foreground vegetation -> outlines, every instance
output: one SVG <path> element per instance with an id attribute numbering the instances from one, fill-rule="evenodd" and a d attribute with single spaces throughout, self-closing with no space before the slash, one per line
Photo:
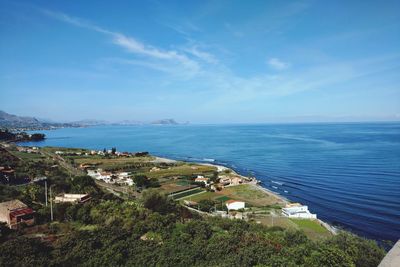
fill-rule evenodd
<path id="1" fill-rule="evenodd" d="M 213 178 L 214 170 L 208 167 L 204 169 L 180 163 L 169 165 L 157 172 L 150 172 L 150 166 L 140 158 L 131 158 L 125 164 L 139 175 L 147 175 L 161 182 L 161 187 L 147 189 L 137 195 L 121 198 L 99 186 L 93 179 L 74 170 L 73 166 L 82 164 L 81 157 L 73 156 L 64 162 L 57 157 L 49 149 L 36 155 L 18 153 L 10 149 L 11 154 L 4 149 L 0 155 L 2 160 L 19 173 L 33 177 L 46 174 L 48 185 L 55 194 L 63 192 L 78 193 L 90 193 L 91 200 L 82 204 L 72 204 L 64 203 L 54 204 L 54 221 L 50 220 L 50 207 L 45 205 L 43 182 L 15 186 L 9 185 L 0 185 L 0 202 L 18 198 L 36 211 L 36 225 L 31 227 L 22 227 L 18 230 L 11 230 L 0 224 L 0 266 L 262 266 L 377 266 L 385 253 L 375 242 L 346 233 L 341 233 L 336 236 L 326 235 L 326 230 L 318 225 L 309 221 L 274 218 L 270 224 L 272 218 L 266 217 L 280 208 L 273 197 L 263 194 L 244 184 L 217 192 L 203 192 L 199 187 L 191 190 L 198 193 L 190 197 L 185 193 L 177 193 L 179 201 L 167 195 L 172 182 L 166 178 L 171 177 L 176 187 L 187 186 L 187 178 L 200 172 Z M 188 198 L 197 200 L 201 210 L 207 210 L 218 201 L 222 202 L 232 198 L 247 200 L 255 213 L 248 221 L 205 216 L 201 216 L 181 205 L 181 201 Z M 324 238 L 310 238 L 309 232 L 316 233 Z M 109 165 L 109 161 L 101 160 L 100 164 Z M 266 223 L 258 223 L 264 219 Z"/>
<path id="2" fill-rule="evenodd" d="M 140 201 L 123 201 L 107 195 L 82 205 L 59 205 L 56 212 L 57 222 L 48 223 L 33 235 L 26 229 L 4 235 L 0 247 L 0 266 L 171 266 L 346 266 L 377 266 L 385 252 L 374 243 L 346 233 L 318 242 L 308 239 L 302 231 L 285 230 L 279 227 L 268 227 L 239 220 L 232 220 L 217 218 L 203 218 L 191 213 L 181 206 L 157 192 L 148 191 Z"/>

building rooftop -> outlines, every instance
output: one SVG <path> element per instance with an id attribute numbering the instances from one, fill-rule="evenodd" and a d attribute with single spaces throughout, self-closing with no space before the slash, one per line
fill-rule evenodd
<path id="1" fill-rule="evenodd" d="M 24 208 L 28 208 L 26 207 L 28 206 L 19 200 L 10 200 L 12 201 L 8 201 L 0 203 L 0 207 L 8 210 L 12 210 Z"/>
<path id="2" fill-rule="evenodd" d="M 230 204 L 238 202 L 243 203 L 243 201 L 233 200 L 230 200 L 226 201 L 226 204 Z"/>
<path id="3" fill-rule="evenodd" d="M 296 207 L 303 206 L 302 204 L 298 203 L 290 203 L 286 205 L 286 208 Z"/>

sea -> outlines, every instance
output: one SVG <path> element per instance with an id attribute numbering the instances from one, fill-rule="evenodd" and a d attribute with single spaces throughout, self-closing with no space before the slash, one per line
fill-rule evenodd
<path id="1" fill-rule="evenodd" d="M 66 128 L 39 132 L 46 133 L 47 138 L 40 142 L 25 143 L 23 145 L 75 147 L 101 150 L 116 147 L 118 151 L 147 151 L 155 155 L 181 160 L 219 164 L 230 167 L 243 175 L 253 176 L 262 181 L 262 186 L 283 196 L 291 201 L 300 202 L 308 206 L 310 211 L 317 214 L 319 218 L 335 226 L 381 242 L 396 241 L 400 238 L 400 123 L 310 123 L 306 124 L 241 124 L 219 125 L 148 125 L 126 126 L 100 126 L 84 128 Z"/>

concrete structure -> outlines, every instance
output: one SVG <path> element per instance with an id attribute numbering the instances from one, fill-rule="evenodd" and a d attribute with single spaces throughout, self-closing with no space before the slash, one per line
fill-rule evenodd
<path id="1" fill-rule="evenodd" d="M 0 221 L 6 223 L 9 228 L 13 229 L 17 229 L 21 223 L 28 225 L 34 225 L 34 211 L 22 202 L 18 200 L 12 200 L 10 201 L 0 203 Z"/>
<path id="2" fill-rule="evenodd" d="M 219 176 L 220 180 L 220 184 L 224 186 L 230 186 L 239 185 L 243 183 L 243 179 L 241 177 L 233 176 L 228 176 L 222 175 L 224 176 Z"/>
<path id="3" fill-rule="evenodd" d="M 209 178 L 203 177 L 205 176 L 198 175 L 197 178 L 196 177 L 194 181 L 196 182 L 203 183 L 207 186 L 209 185 Z"/>
<path id="4" fill-rule="evenodd" d="M 91 199 L 89 195 L 87 194 L 63 194 L 55 197 L 55 202 L 58 203 L 66 203 L 64 202 L 71 203 L 83 203 Z"/>
<path id="5" fill-rule="evenodd" d="M 127 178 L 125 181 L 125 183 L 129 186 L 133 186 L 134 184 L 134 182 L 132 178 Z"/>
<path id="6" fill-rule="evenodd" d="M 235 210 L 244 209 L 245 207 L 245 202 L 233 200 L 227 200 L 225 204 L 229 212 L 229 210 Z"/>
<path id="7" fill-rule="evenodd" d="M 295 204 L 289 204 L 284 208 L 282 210 L 282 214 L 287 217 L 291 218 L 310 219 L 315 219 L 317 218 L 316 214 L 309 213 L 308 206 L 302 205 L 298 203 L 293 203 Z"/>
<path id="8" fill-rule="evenodd" d="M 396 267 L 400 266 L 400 239 L 387 254 L 382 261 L 378 266 L 379 267 Z"/>

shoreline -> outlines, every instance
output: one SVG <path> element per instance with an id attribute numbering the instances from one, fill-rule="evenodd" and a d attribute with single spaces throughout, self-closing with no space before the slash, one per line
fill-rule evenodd
<path id="1" fill-rule="evenodd" d="M 258 183 L 260 181 L 255 178 L 256 183 L 249 183 L 247 184 L 258 189 L 266 194 L 272 195 L 273 196 L 284 203 L 285 205 L 291 203 L 292 201 L 285 197 L 271 190 L 264 187 Z M 249 181 L 249 178 L 240 174 L 235 170 L 232 168 L 216 164 L 209 163 L 193 162 L 197 164 L 216 167 L 218 171 L 222 170 L 230 170 L 236 175 L 237 175 L 242 178 Z M 317 221 L 327 230 L 333 235 L 337 235 L 339 233 L 340 229 L 336 228 L 330 224 L 318 218 L 318 214 L 316 219 L 315 220 Z"/>
<path id="2" fill-rule="evenodd" d="M 264 187 L 259 184 L 260 180 L 258 180 L 255 178 L 256 183 L 247 183 L 257 188 L 265 193 L 270 194 L 279 199 L 286 204 L 290 203 L 291 201 L 287 198 L 269 189 Z M 195 162 L 200 165 L 212 166 L 216 167 L 218 171 L 230 170 L 231 171 L 236 175 L 245 180 L 248 180 L 249 182 L 249 177 L 244 176 L 238 173 L 237 171 L 230 167 L 228 167 L 221 165 L 209 163 L 207 163 Z"/>
<path id="3" fill-rule="evenodd" d="M 206 162 L 190 161 L 170 158 L 167 156 L 150 155 L 155 159 L 151 162 L 158 163 L 175 163 L 180 161 L 187 163 L 192 163 L 205 166 L 211 166 L 217 168 L 217 172 L 222 172 L 228 170 L 234 175 L 239 177 L 248 182 L 243 184 L 249 185 L 268 195 L 275 197 L 278 201 L 285 205 L 291 203 L 292 201 L 286 197 L 283 196 L 267 188 L 266 188 L 259 184 L 260 181 L 254 177 L 250 178 L 240 174 L 236 170 L 231 167 L 229 167 L 222 165 L 211 163 Z M 338 229 L 334 227 L 328 223 L 323 221 L 317 217 L 317 221 L 325 228 L 334 235 L 338 233 Z M 17 146 L 21 146 L 21 144 L 13 143 Z M 232 185 L 227 187 L 233 187 L 237 185 Z M 64 146 L 59 148 L 65 148 Z M 82 149 L 87 149 L 86 147 Z"/>

